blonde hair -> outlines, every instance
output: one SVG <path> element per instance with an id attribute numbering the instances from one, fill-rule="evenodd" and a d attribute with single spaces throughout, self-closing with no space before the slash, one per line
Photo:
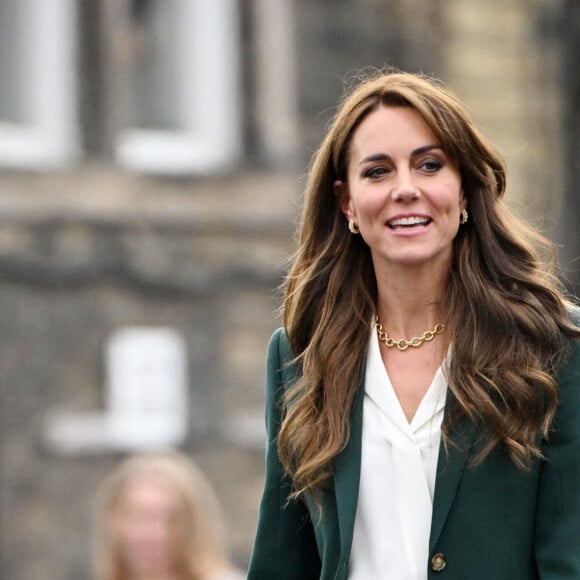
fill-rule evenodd
<path id="1" fill-rule="evenodd" d="M 359 383 L 378 292 L 369 249 L 361 237 L 350 234 L 333 187 L 336 180 L 346 181 L 350 139 L 365 116 L 382 106 L 411 107 L 420 114 L 459 169 L 471 219 L 455 237 L 453 261 L 441 305 L 454 352 L 448 376 L 450 392 L 457 402 L 456 411 L 447 416 L 443 427 L 446 442 L 452 424 L 465 414 L 478 425 L 485 441 L 477 460 L 481 460 L 498 444 L 504 445 L 515 464 L 525 467 L 533 456 L 540 456 L 539 437 L 547 436 L 559 400 L 554 372 L 566 349 L 566 337 L 579 336 L 566 308 L 567 301 L 554 273 L 555 259 L 552 244 L 510 212 L 502 200 L 506 185 L 506 172 L 502 158 L 474 124 L 462 103 L 445 87 L 434 79 L 403 72 L 389 72 L 362 79 L 345 97 L 321 145 L 313 157 L 306 185 L 298 248 L 285 283 L 284 324 L 299 370 L 297 382 L 286 393 L 278 442 L 279 456 L 294 485 L 294 496 L 321 489 L 333 473 L 333 460 L 348 442 L 350 423 L 349 416 Z"/>
<path id="2" fill-rule="evenodd" d="M 176 452 L 143 453 L 128 459 L 106 478 L 99 491 L 94 554 L 95 580 L 126 580 L 118 537 L 113 531 L 112 521 L 116 511 L 125 499 L 125 494 L 132 483 L 153 478 L 161 478 L 176 495 L 181 505 L 180 512 L 183 522 L 183 536 L 178 546 L 178 562 L 180 577 L 184 580 L 204 580 L 209 570 L 228 568 L 224 547 L 221 513 L 217 498 L 204 474 L 185 456 Z"/>

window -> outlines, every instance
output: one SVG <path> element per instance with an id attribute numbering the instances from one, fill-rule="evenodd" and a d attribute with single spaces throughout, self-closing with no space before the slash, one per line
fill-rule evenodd
<path id="1" fill-rule="evenodd" d="M 76 117 L 75 56 L 75 13 L 73 0 L 3 0 L 0 4 L 0 99 L 0 165 L 12 167 L 50 167 L 63 165 L 75 159 L 79 153 Z"/>
<path id="2" fill-rule="evenodd" d="M 240 139 L 238 38 L 236 0 L 174 0 L 133 0 L 129 5 L 121 50 L 119 65 L 124 74 L 117 74 L 120 85 L 116 90 L 123 95 L 126 122 L 116 138 L 115 155 L 121 165 L 138 171 L 166 173 L 209 173 L 231 164 L 239 155 Z"/>

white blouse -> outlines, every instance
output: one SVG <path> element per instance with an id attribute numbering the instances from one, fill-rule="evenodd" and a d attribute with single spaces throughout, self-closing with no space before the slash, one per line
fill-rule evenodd
<path id="1" fill-rule="evenodd" d="M 366 364 L 360 485 L 349 569 L 349 580 L 427 580 L 428 550 L 435 480 L 447 386 L 442 367 L 438 369 L 411 422 L 407 420 L 387 373 L 381 355 L 376 330 L 373 325 Z"/>

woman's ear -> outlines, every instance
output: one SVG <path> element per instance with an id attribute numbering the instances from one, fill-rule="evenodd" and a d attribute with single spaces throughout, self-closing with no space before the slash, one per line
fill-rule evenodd
<path id="1" fill-rule="evenodd" d="M 333 186 L 335 195 L 339 206 L 341 210 L 348 220 L 353 219 L 352 211 L 350 205 L 350 197 L 348 193 L 348 189 L 346 183 L 341 180 L 335 180 Z"/>

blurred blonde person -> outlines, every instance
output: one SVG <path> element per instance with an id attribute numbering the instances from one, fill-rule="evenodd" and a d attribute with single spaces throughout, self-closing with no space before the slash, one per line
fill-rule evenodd
<path id="1" fill-rule="evenodd" d="M 105 480 L 100 490 L 94 565 L 96 580 L 240 580 L 243 576 L 231 567 L 225 554 L 221 515 L 217 499 L 207 479 L 185 456 L 175 452 L 140 454 L 125 461 Z"/>

